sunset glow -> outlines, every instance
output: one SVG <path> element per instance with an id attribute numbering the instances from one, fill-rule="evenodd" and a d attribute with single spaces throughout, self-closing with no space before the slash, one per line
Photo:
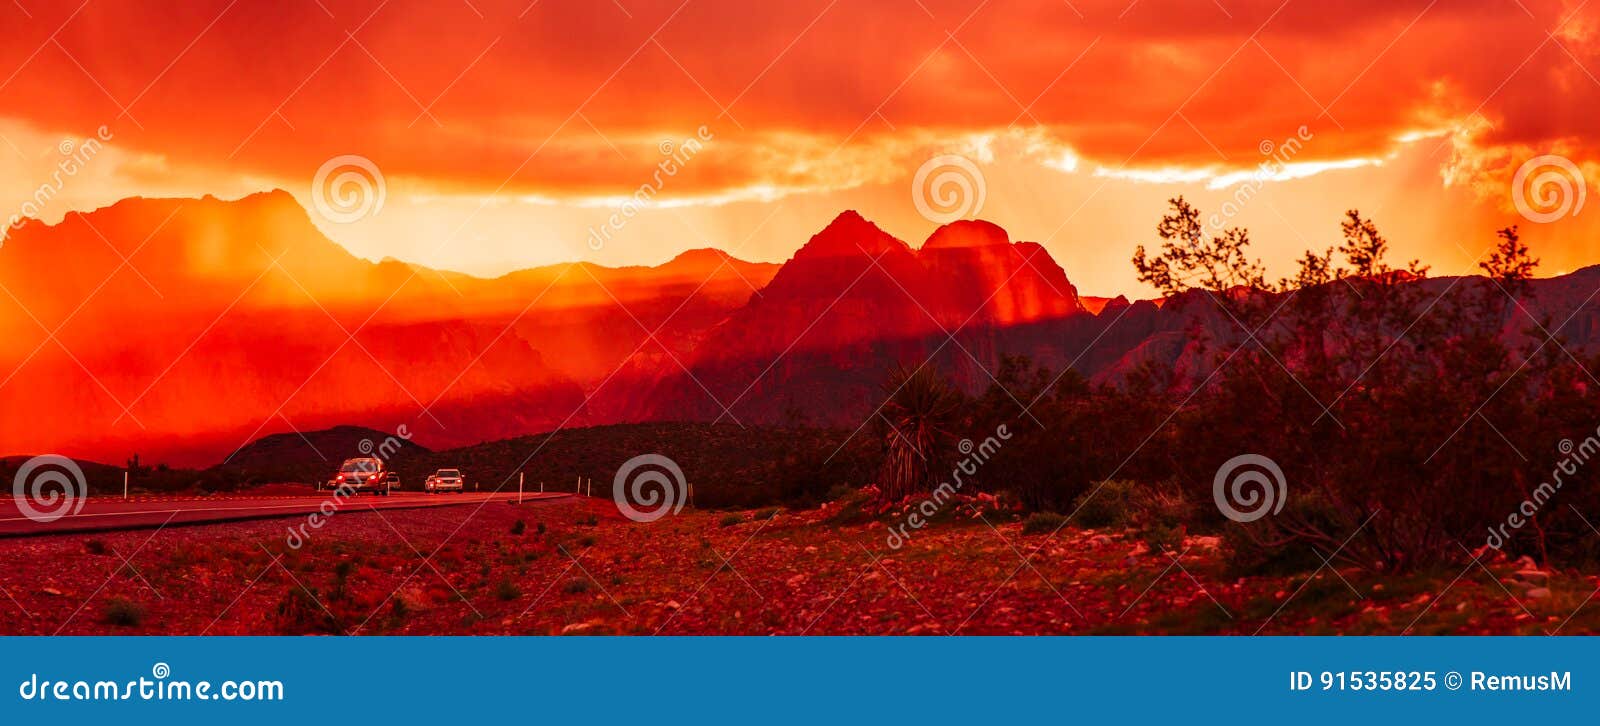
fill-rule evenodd
<path id="1" fill-rule="evenodd" d="M 211 0 L 156 10 L 141 2 L 81 2 L 0 6 L 0 178 L 13 205 L 28 199 L 58 161 L 58 145 L 107 129 L 112 138 L 84 175 L 36 213 L 47 221 L 130 196 L 237 196 L 280 187 L 307 203 L 318 167 L 348 153 L 371 159 L 389 184 L 383 212 L 349 225 L 319 223 L 329 236 L 370 260 L 389 257 L 489 276 L 528 266 L 583 258 L 609 264 L 657 264 L 688 248 L 715 246 L 749 259 L 781 262 L 840 209 L 856 208 L 906 239 L 921 239 L 934 226 L 916 213 L 908 188 L 917 166 L 938 153 L 960 153 L 979 164 L 989 191 L 979 216 L 1046 246 L 1087 293 L 1144 295 L 1125 264 L 1168 197 L 1184 193 L 1215 209 L 1258 176 L 1266 147 L 1300 136 L 1304 142 L 1231 222 L 1251 227 L 1270 268 L 1283 268 L 1296 249 L 1327 244 L 1344 209 L 1357 206 L 1387 226 L 1400 254 L 1431 258 L 1441 272 L 1466 272 L 1494 226 L 1517 221 L 1508 193 L 1513 171 L 1529 157 L 1557 152 L 1587 165 L 1600 98 L 1594 9 L 1574 2 L 1362 2 L 1358 8 L 1259 0 L 1210 3 L 801 2 L 758 8 L 737 2 L 625 2 L 598 8 L 579 2 L 303 2 L 270 7 Z M 1592 215 L 1526 230 L 1551 272 L 1594 259 Z M 698 136 L 708 138 L 603 245 L 589 240 L 614 211 L 652 179 L 665 150 Z"/>

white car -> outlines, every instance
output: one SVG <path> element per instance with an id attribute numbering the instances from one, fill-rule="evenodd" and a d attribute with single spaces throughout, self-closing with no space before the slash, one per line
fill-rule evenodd
<path id="1" fill-rule="evenodd" d="M 434 493 L 448 491 L 460 492 L 464 490 L 464 477 L 459 469 L 440 469 L 426 479 L 424 485 L 425 492 Z"/>

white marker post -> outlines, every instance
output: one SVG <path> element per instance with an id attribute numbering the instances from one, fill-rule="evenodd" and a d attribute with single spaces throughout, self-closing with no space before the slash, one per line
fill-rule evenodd
<path id="1" fill-rule="evenodd" d="M 521 504 L 523 500 L 523 492 L 524 474 L 521 472 L 519 472 L 519 489 L 518 504 Z"/>
<path id="2" fill-rule="evenodd" d="M 128 500 L 128 493 L 129 473 L 126 469 L 124 472 L 124 479 L 123 496 L 124 500 Z"/>

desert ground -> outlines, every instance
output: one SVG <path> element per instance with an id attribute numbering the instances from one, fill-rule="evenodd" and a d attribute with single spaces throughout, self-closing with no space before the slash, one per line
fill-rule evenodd
<path id="1" fill-rule="evenodd" d="M 303 517 L 0 540 L 0 584 L 12 613 L 0 623 L 3 634 L 402 634 L 813 634 L 1582 634 L 1600 630 L 1600 607 L 1590 603 L 1600 577 L 1573 572 L 1537 572 L 1529 562 L 1483 556 L 1465 569 L 1386 577 L 1342 564 L 1291 575 L 1232 577 L 1216 537 L 1183 536 L 1180 550 L 1154 552 L 1130 532 L 1049 526 L 1008 514 L 960 515 L 916 531 L 898 550 L 889 546 L 889 516 L 866 516 L 854 497 L 803 510 L 694 510 L 642 524 L 622 518 L 610 499 L 578 498 L 540 505 L 493 502 L 419 510 L 340 512 L 293 548 L 288 533 Z"/>

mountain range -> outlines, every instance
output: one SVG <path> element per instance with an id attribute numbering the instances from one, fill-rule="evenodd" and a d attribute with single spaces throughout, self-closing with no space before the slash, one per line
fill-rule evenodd
<path id="1" fill-rule="evenodd" d="M 356 257 L 324 236 L 290 194 L 276 190 L 239 199 L 130 199 L 50 225 L 33 220 L 8 232 L 0 252 L 0 425 L 0 455 L 52 452 L 110 462 L 131 456 L 183 465 L 215 465 L 260 436 L 350 425 L 403 434 L 426 448 L 449 448 L 571 426 L 654 421 L 713 421 L 854 428 L 870 418 L 884 399 L 883 382 L 895 366 L 931 363 L 971 391 L 990 385 L 1002 355 L 1023 354 L 1053 371 L 1071 367 L 1092 379 L 1112 380 L 1145 360 L 1198 368 L 1192 325 L 1230 325 L 1199 307 L 1081 296 L 1063 269 L 1040 244 L 1011 240 L 1004 229 L 984 221 L 953 221 L 913 248 L 852 211 L 842 213 L 780 265 L 741 261 L 715 249 L 692 250 L 654 268 L 568 263 L 482 278 L 386 259 L 376 263 Z M 1536 282 L 1526 304 L 1533 316 L 1549 315 L 1574 350 L 1600 348 L 1599 266 Z"/>

